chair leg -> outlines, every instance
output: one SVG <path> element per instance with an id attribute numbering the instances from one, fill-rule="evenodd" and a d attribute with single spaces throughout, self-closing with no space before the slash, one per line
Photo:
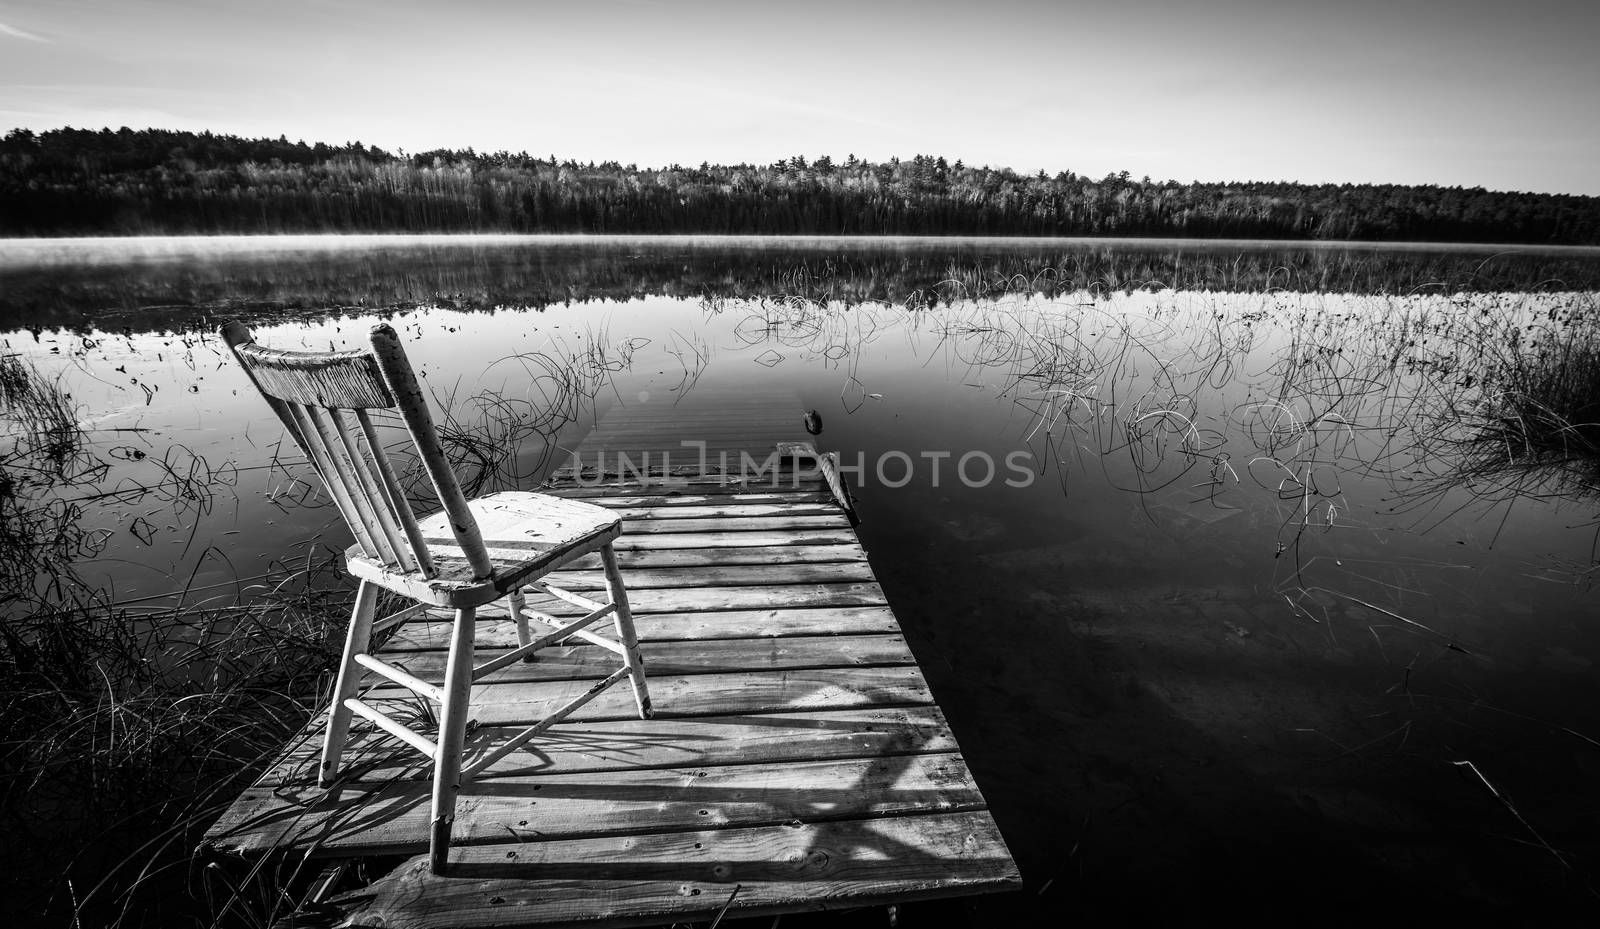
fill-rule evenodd
<path id="1" fill-rule="evenodd" d="M 625 663 L 628 670 L 641 719 L 650 719 L 654 714 L 646 682 L 644 670 L 626 591 L 612 545 L 607 543 L 600 552 L 606 576 L 606 582 L 611 602 L 615 604 L 615 621 L 620 643 L 623 647 Z"/>
<path id="2" fill-rule="evenodd" d="M 526 603 L 524 589 L 520 586 L 516 586 L 508 596 L 508 607 L 515 624 L 518 646 L 527 646 L 532 640 L 528 620 L 524 612 Z M 523 657 L 523 662 L 533 662 L 537 656 L 533 651 Z"/>
<path id="3" fill-rule="evenodd" d="M 460 779 L 467 721 L 469 716 L 474 656 L 475 609 L 457 609 L 448 656 L 434 775 L 431 814 L 430 856 L 432 873 L 443 874 L 446 867 Z"/>
<path id="4" fill-rule="evenodd" d="M 354 660 L 354 655 L 368 651 L 377 600 L 380 588 L 371 582 L 362 581 L 359 587 L 336 680 L 327 724 L 318 780 L 321 787 L 329 788 L 336 778 L 352 715 L 344 701 L 355 696 L 362 669 Z"/>

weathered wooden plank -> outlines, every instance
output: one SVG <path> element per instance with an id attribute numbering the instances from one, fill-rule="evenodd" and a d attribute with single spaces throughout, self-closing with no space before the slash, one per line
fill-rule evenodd
<path id="1" fill-rule="evenodd" d="M 823 583 L 871 582 L 875 579 L 870 567 L 865 561 L 850 562 L 753 564 L 739 565 L 695 565 L 654 568 L 631 567 L 622 575 L 629 593 L 653 589 L 717 586 L 748 586 Z M 548 574 L 543 580 L 562 588 L 583 591 L 603 590 L 606 586 L 603 571 L 561 571 Z"/>
<path id="2" fill-rule="evenodd" d="M 901 634 L 883 635 L 743 638 L 700 641 L 661 641 L 642 651 L 647 675 L 664 674 L 680 675 L 737 671 L 770 671 L 787 669 L 909 664 L 915 661 Z M 482 678 L 487 685 L 529 681 L 592 680 L 605 677 L 617 669 L 619 658 L 612 652 L 589 645 L 547 647 L 538 651 L 534 662 L 517 661 Z M 399 652 L 379 651 L 384 660 L 429 683 L 442 683 L 447 652 L 441 648 Z M 498 656 L 499 649 L 478 649 L 478 665 Z"/>
<path id="3" fill-rule="evenodd" d="M 688 493 L 712 495 L 726 493 L 826 490 L 825 478 L 816 467 L 802 468 L 786 468 L 779 472 L 745 480 L 736 476 L 712 474 L 708 475 L 695 474 L 668 476 L 646 476 L 642 480 L 590 477 L 553 477 L 546 482 L 545 490 L 556 495 L 582 498 L 587 496 L 630 495 L 642 493 Z"/>
<path id="4" fill-rule="evenodd" d="M 657 718 L 702 716 L 711 714 L 783 712 L 816 709 L 840 709 L 913 705 L 933 702 L 921 670 L 912 665 L 837 668 L 803 668 L 764 672 L 722 672 L 688 676 L 660 675 L 649 678 Z M 589 689 L 592 679 L 485 685 L 474 690 L 473 717 L 482 726 L 532 725 L 553 708 Z M 637 718 L 637 710 L 625 688 L 612 688 L 568 718 L 574 722 Z M 389 710 L 406 711 L 404 699 L 381 700 Z"/>
<path id="5" fill-rule="evenodd" d="M 807 475 L 816 473 L 815 463 L 809 459 L 780 459 L 775 467 L 754 468 L 741 461 L 739 454 L 723 457 L 710 455 L 706 462 L 689 464 L 675 462 L 669 467 L 663 466 L 659 460 L 647 467 L 636 462 L 623 468 L 611 455 L 602 465 L 591 458 L 574 465 L 570 456 L 563 465 L 553 470 L 547 481 L 552 486 L 575 484 L 582 486 L 597 486 L 605 483 L 652 487 L 657 482 L 675 482 L 686 477 L 708 478 L 720 477 L 729 482 L 743 482 L 751 486 L 773 487 L 776 482 L 788 481 L 796 471 Z"/>
<path id="6" fill-rule="evenodd" d="M 752 503 L 742 502 L 712 505 L 652 506 L 645 507 L 607 506 L 611 511 L 621 516 L 631 525 L 642 520 L 657 520 L 701 518 L 718 518 L 741 519 L 752 517 L 773 517 L 834 515 L 840 513 L 840 507 L 830 499 L 803 503 Z"/>
<path id="7" fill-rule="evenodd" d="M 679 533 L 696 531 L 711 532 L 742 532 L 803 529 L 848 528 L 850 524 L 846 515 L 836 507 L 832 513 L 823 515 L 725 517 L 662 520 L 642 519 L 624 519 L 624 532 L 633 534 L 667 532 Z"/>
<path id="8" fill-rule="evenodd" d="M 432 929 L 448 925 L 500 929 L 515 926 L 630 926 L 709 922 L 727 905 L 727 919 L 756 918 L 794 912 L 821 911 L 1021 889 L 1021 880 L 990 814 L 977 811 L 645 836 L 480 846 L 453 850 L 451 876 L 432 876 L 425 856 L 410 860 L 362 890 L 335 899 L 316 925 L 382 926 L 388 929 Z"/>
<path id="9" fill-rule="evenodd" d="M 595 772 L 660 767 L 678 767 L 733 764 L 774 764 L 798 761 L 953 751 L 957 748 L 941 711 L 932 705 L 897 708 L 813 711 L 755 716 L 635 719 L 582 723 L 563 722 L 495 765 L 487 776 Z M 342 761 L 349 780 L 369 783 L 431 777 L 431 768 L 421 757 L 395 751 L 396 741 L 362 722 L 350 735 Z M 325 717 L 320 715 L 255 784 L 262 787 L 316 783 Z M 514 727 L 478 727 L 470 736 L 468 762 L 520 732 Z"/>
<path id="10" fill-rule="evenodd" d="M 636 507 L 719 506 L 733 504 L 816 503 L 833 501 L 825 485 L 819 489 L 800 491 L 751 492 L 747 491 L 716 494 L 682 493 L 677 494 L 593 495 L 582 498 L 584 502 L 609 508 Z M 556 495 L 565 497 L 572 496 L 564 492 Z"/>
<path id="11" fill-rule="evenodd" d="M 636 631 L 642 643 L 709 639 L 897 633 L 901 630 L 888 606 L 788 609 L 705 611 L 635 615 Z M 441 612 L 399 626 L 382 648 L 385 654 L 421 649 L 441 648 L 451 619 Z M 506 615 L 503 604 L 478 613 L 475 642 L 480 649 L 513 648 L 516 643 L 515 626 Z"/>
<path id="12" fill-rule="evenodd" d="M 959 753 L 931 753 L 789 763 L 781 765 L 728 765 L 489 778 L 464 785 L 457 801 L 453 846 L 684 831 L 716 827 L 743 827 L 869 818 L 915 812 L 958 812 L 984 809 L 985 804 Z M 322 856 L 411 854 L 427 848 L 430 782 L 424 779 L 348 785 L 334 791 L 299 786 L 249 787 L 208 833 L 206 843 L 220 852 L 254 854 L 290 847 L 305 847 Z"/>
<path id="13" fill-rule="evenodd" d="M 854 539 L 854 532 L 848 528 L 834 527 L 759 531 L 690 531 L 625 534 L 613 543 L 616 550 L 677 549 L 739 547 L 767 549 L 773 559 L 782 559 L 791 546 L 847 544 Z M 682 529 L 680 525 L 657 525 L 657 529 Z"/>
<path id="14" fill-rule="evenodd" d="M 932 702 L 924 678 L 914 665 L 835 668 L 808 668 L 761 672 L 721 672 L 688 676 L 657 674 L 648 679 L 657 718 L 717 714 L 779 712 L 807 709 L 842 709 L 906 705 Z M 532 725 L 554 708 L 584 692 L 593 684 L 592 679 L 484 685 L 474 689 L 472 717 L 484 726 Z M 568 718 L 574 722 L 637 718 L 637 710 L 626 688 L 611 688 Z M 417 716 L 416 700 L 391 698 L 371 701 L 403 719 Z"/>
<path id="15" fill-rule="evenodd" d="M 750 546 L 736 547 L 685 549 L 651 549 L 617 550 L 617 555 L 626 583 L 632 584 L 629 574 L 634 569 L 772 564 L 775 558 L 772 551 Z M 804 545 L 786 546 L 781 549 L 781 560 L 786 563 L 867 562 L 867 555 L 859 545 L 849 544 L 830 545 Z M 600 566 L 598 553 L 576 560 L 562 570 L 598 570 Z"/>
<path id="16" fill-rule="evenodd" d="M 734 609 L 750 609 L 880 605 L 887 602 L 880 587 L 874 581 L 840 583 L 781 584 L 756 586 L 713 586 L 686 588 L 640 589 L 635 596 L 630 589 L 629 600 L 636 614 Z M 529 596 L 527 602 L 532 608 L 558 616 L 579 616 L 583 610 L 548 596 Z"/>

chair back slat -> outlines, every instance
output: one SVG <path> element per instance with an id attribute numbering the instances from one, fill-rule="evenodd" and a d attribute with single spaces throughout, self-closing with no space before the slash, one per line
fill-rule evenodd
<path id="1" fill-rule="evenodd" d="M 388 566 L 432 577 L 436 571 L 413 511 L 399 483 L 368 412 L 373 409 L 398 409 L 465 557 L 479 579 L 494 573 L 479 530 L 435 432 L 423 395 L 393 328 L 383 324 L 372 330 L 373 351 L 295 352 L 269 349 L 255 343 L 247 327 L 233 321 L 222 328 L 221 336 L 319 476 L 365 555 Z M 342 411 L 353 411 L 359 430 L 352 428 Z"/>
<path id="2" fill-rule="evenodd" d="M 417 570 L 417 562 L 410 551 L 408 541 L 402 536 L 391 506 L 391 500 L 381 487 L 373 471 L 372 456 L 362 454 L 359 445 L 346 420 L 345 414 L 331 409 L 328 413 L 345 454 L 345 460 L 350 466 L 376 521 L 377 539 L 394 554 L 396 563 L 407 572 Z"/>
<path id="3" fill-rule="evenodd" d="M 368 521 L 358 509 L 349 487 L 335 463 L 323 431 L 315 420 L 315 409 L 302 404 L 286 402 L 287 410 L 294 421 L 301 439 L 301 447 L 313 469 L 333 499 L 338 510 L 364 553 L 369 557 L 381 557 L 368 526 Z"/>
<path id="4" fill-rule="evenodd" d="M 417 569 L 429 577 L 435 573 L 428 546 L 424 540 L 414 514 L 409 506 L 374 426 L 366 410 L 358 409 L 355 414 L 376 468 L 380 487 L 391 510 L 399 521 L 410 551 L 417 562 Z"/>
<path id="5" fill-rule="evenodd" d="M 308 405 L 303 408 L 317 433 L 321 443 L 324 457 L 332 469 L 322 477 L 328 484 L 340 487 L 352 504 L 352 509 L 367 540 L 364 550 L 369 556 L 386 564 L 401 565 L 401 559 L 385 535 L 377 511 L 381 502 L 371 498 L 359 478 L 355 463 L 347 458 L 334 424 L 338 411 Z"/>
<path id="6" fill-rule="evenodd" d="M 412 370 L 397 333 L 387 324 L 380 324 L 372 329 L 371 342 L 378 367 L 415 443 L 424 468 L 431 480 L 454 535 L 477 579 L 488 578 L 493 574 L 493 566 L 474 517 L 441 445 L 424 396 Z"/>

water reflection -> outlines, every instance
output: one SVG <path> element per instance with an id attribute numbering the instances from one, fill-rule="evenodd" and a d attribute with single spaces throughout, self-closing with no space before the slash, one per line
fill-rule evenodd
<path id="1" fill-rule="evenodd" d="M 109 332 L 210 330 L 221 315 L 322 319 L 341 313 L 432 306 L 477 312 L 548 307 L 651 296 L 722 299 L 795 296 L 853 305 L 872 301 L 922 305 L 1016 293 L 1057 295 L 1089 290 L 1102 293 L 1140 289 L 1373 293 L 1587 290 L 1600 287 L 1600 249 L 1578 247 L 1472 246 L 1147 240 L 788 237 L 484 236 L 365 236 L 189 237 L 93 240 L 0 240 L 0 327 L 96 327 Z"/>
<path id="2" fill-rule="evenodd" d="M 1069 276 L 1039 275 L 1039 253 L 1001 254 L 952 270 L 947 253 L 862 252 L 848 259 L 656 251 L 592 256 L 440 249 L 355 262 L 311 253 L 280 264 L 108 272 L 81 285 L 42 274 L 12 311 L 60 311 L 71 331 L 8 332 L 8 347 L 69 385 L 107 496 L 80 517 L 104 544 L 76 569 L 131 597 L 217 589 L 293 552 L 333 551 L 345 542 L 328 506 L 280 450 L 278 430 L 206 334 L 164 335 L 246 307 L 269 344 L 323 348 L 358 345 L 375 315 L 394 321 L 433 394 L 463 470 L 488 486 L 533 487 L 614 405 L 645 406 L 668 420 L 684 395 L 787 385 L 826 423 L 820 440 L 855 465 L 863 541 L 1030 883 L 1098 901 L 1177 875 L 1198 900 L 1237 884 L 1229 868 L 1260 868 L 1284 893 L 1326 886 L 1277 861 L 1299 854 L 1342 878 L 1398 887 L 1418 868 L 1471 901 L 1470 884 L 1513 899 L 1531 886 L 1561 896 L 1567 874 L 1491 793 L 1446 762 L 1470 761 L 1571 864 L 1589 851 L 1585 829 L 1558 826 L 1589 807 L 1600 713 L 1592 671 L 1600 641 L 1590 618 L 1596 535 L 1592 375 L 1600 323 L 1595 293 L 1563 290 L 1326 294 L 1309 287 L 1309 265 L 1240 258 L 1251 292 L 1216 292 L 1216 263 L 1188 289 L 1123 288 L 1174 268 L 1165 252 L 1084 253 Z M 962 481 L 957 462 L 979 451 L 997 463 L 1023 452 L 1031 482 Z M 876 463 L 897 452 L 914 463 L 912 481 L 885 480 Z M 182 292 L 195 305 L 164 318 L 144 302 Z M 172 499 L 117 496 L 119 488 L 172 486 Z M 214 503 L 182 502 L 197 482 L 213 488 Z M 1230 864 L 1212 863 L 1218 835 L 1237 851 Z M 384 303 L 378 310 L 327 310 L 363 297 Z M 1398 276 L 1438 274 L 1429 255 Z M 1383 850 L 1339 837 L 1383 834 Z M 94 323 L 100 305 L 135 309 Z M 1036 269 L 1018 283 L 1006 262 Z"/>

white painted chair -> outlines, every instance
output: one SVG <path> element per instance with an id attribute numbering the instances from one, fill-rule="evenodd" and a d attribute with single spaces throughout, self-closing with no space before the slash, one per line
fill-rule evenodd
<path id="1" fill-rule="evenodd" d="M 360 581 L 328 720 L 318 782 L 326 789 L 334 783 L 352 715 L 356 713 L 434 760 L 429 859 L 435 874 L 445 871 L 457 794 L 463 784 L 612 685 L 629 678 L 642 719 L 652 712 L 628 601 L 611 542 L 622 532 L 620 518 L 604 508 L 543 494 L 510 491 L 466 500 L 440 443 L 428 407 L 395 331 L 385 323 L 371 330 L 371 351 L 291 352 L 261 347 L 244 325 L 232 321 L 220 334 L 319 476 L 357 540 L 346 554 L 348 570 Z M 623 666 L 585 693 L 462 768 L 472 684 L 483 676 L 574 636 L 619 654 Z M 434 606 L 455 610 L 443 686 L 427 683 L 369 653 L 372 636 Z M 418 521 L 402 491 L 368 412 L 374 409 L 397 409 L 443 509 Z M 369 671 L 439 704 L 437 742 L 357 698 L 359 679 Z M 504 598 L 516 625 L 519 646 L 475 667 L 474 640 L 476 609 Z M 602 603 L 543 583 L 540 577 L 597 550 L 604 568 L 609 599 Z M 531 587 L 578 606 L 587 614 L 569 622 L 525 609 L 524 587 Z M 374 618 L 380 588 L 414 600 L 416 604 L 380 621 Z M 595 634 L 589 627 L 606 616 L 614 616 L 617 640 Z M 549 628 L 535 639 L 530 630 L 530 618 Z"/>

